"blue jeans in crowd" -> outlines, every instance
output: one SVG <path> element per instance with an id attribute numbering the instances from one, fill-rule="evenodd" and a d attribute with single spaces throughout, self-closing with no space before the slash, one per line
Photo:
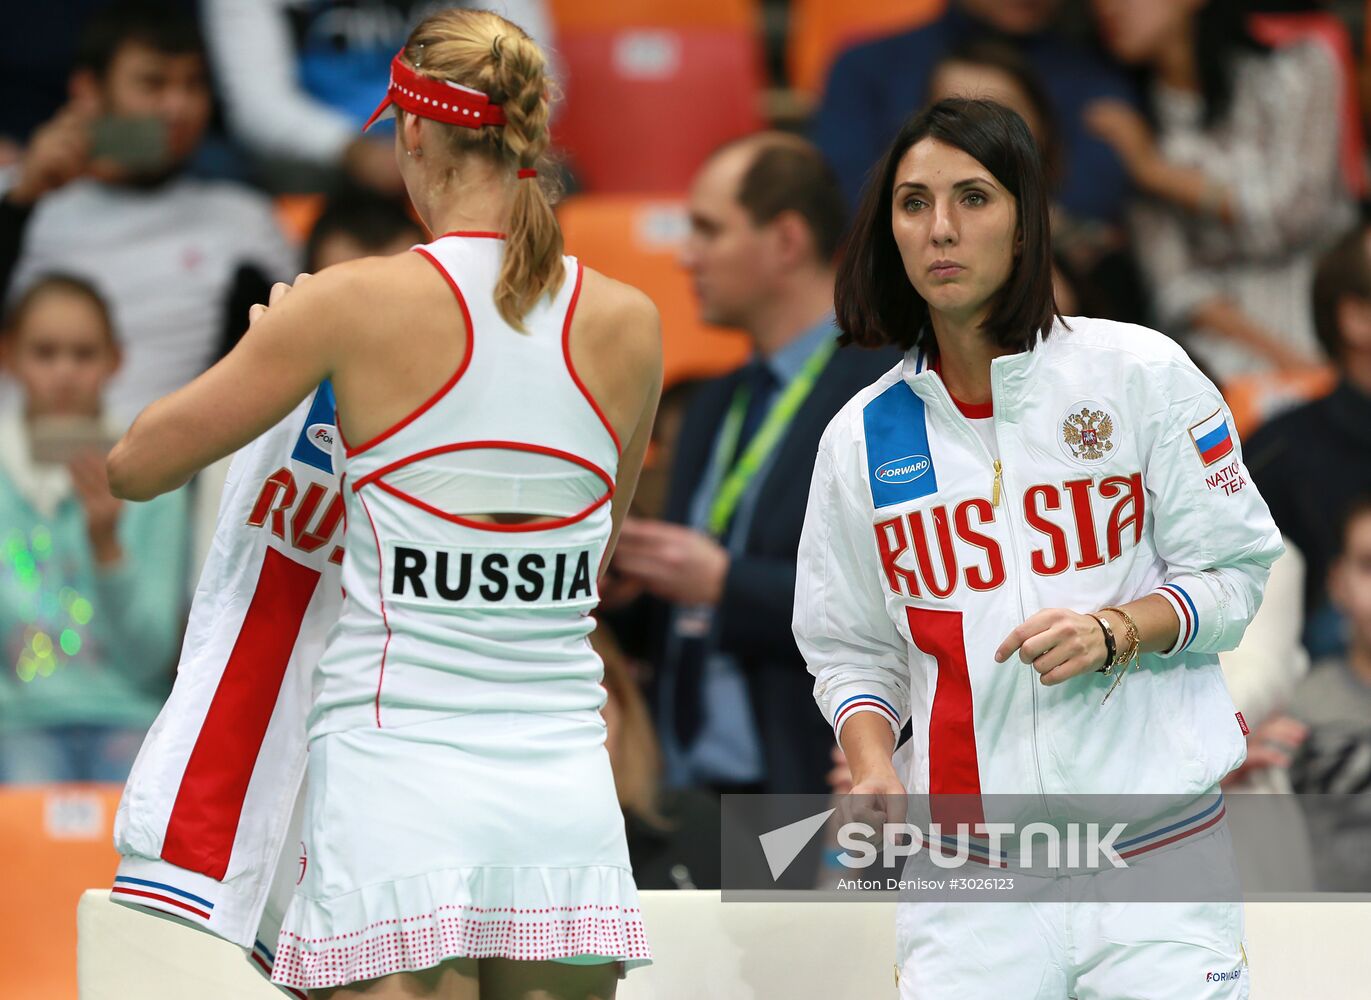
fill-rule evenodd
<path id="1" fill-rule="evenodd" d="M 145 730 L 93 725 L 65 725 L 44 728 L 22 729 L 0 734 L 0 783 L 25 784 L 86 781 L 93 782 L 122 782 L 126 780 L 145 734 Z"/>

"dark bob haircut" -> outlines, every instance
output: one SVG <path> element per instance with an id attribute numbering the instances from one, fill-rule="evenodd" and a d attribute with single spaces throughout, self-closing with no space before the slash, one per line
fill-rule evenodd
<path id="1" fill-rule="evenodd" d="M 1037 146 L 1024 121 L 1013 111 L 989 101 L 949 97 L 916 114 L 906 122 L 868 178 L 857 216 L 840 262 L 835 291 L 835 316 L 843 334 L 839 342 L 871 347 L 894 345 L 906 351 L 917 345 L 936 352 L 927 305 L 908 278 L 892 229 L 892 200 L 896 169 L 909 148 L 929 137 L 962 150 L 982 164 L 1016 199 L 1020 248 L 1011 275 L 993 299 L 982 329 L 993 345 L 1021 351 L 1033 348 L 1038 334 L 1048 335 L 1057 312 L 1053 290 L 1048 192 Z"/>

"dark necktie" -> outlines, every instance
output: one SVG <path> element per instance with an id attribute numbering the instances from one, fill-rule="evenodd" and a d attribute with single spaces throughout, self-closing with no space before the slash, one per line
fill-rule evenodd
<path id="1" fill-rule="evenodd" d="M 704 664 L 712 648 L 709 635 L 679 635 L 677 639 L 676 682 L 673 723 L 679 747 L 688 750 L 697 735 L 703 721 L 703 686 Z M 731 455 L 720 456 L 723 462 L 720 479 L 735 465 L 760 427 L 771 404 L 779 383 L 769 367 L 758 358 L 745 367 L 740 385 L 747 388 L 748 398 L 736 444 Z"/>
<path id="2" fill-rule="evenodd" d="M 769 366 L 757 359 L 745 368 L 742 384 L 748 389 L 748 399 L 737 442 L 732 455 L 728 457 L 726 469 L 731 469 L 737 462 L 760 427 L 769 409 L 777 387 L 777 379 Z"/>

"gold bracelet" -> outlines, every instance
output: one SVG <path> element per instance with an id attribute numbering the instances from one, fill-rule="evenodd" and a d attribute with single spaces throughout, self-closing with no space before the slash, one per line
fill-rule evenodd
<path id="1" fill-rule="evenodd" d="M 1117 672 L 1115 679 L 1105 694 L 1102 704 L 1106 704 L 1110 697 L 1127 675 L 1129 662 L 1131 658 L 1135 671 L 1139 665 L 1140 647 L 1140 636 L 1137 626 L 1132 617 L 1118 607 L 1111 606 L 1100 610 L 1100 615 L 1107 611 L 1111 611 L 1119 615 L 1125 626 L 1125 639 L 1130 645 L 1127 653 L 1120 656 L 1119 660 L 1121 667 Z"/>
<path id="2" fill-rule="evenodd" d="M 1119 607 L 1111 606 L 1100 609 L 1101 613 L 1108 611 L 1114 612 L 1123 620 L 1125 627 L 1124 641 L 1128 643 L 1128 653 L 1117 656 L 1118 662 L 1124 665 L 1125 670 L 1131 660 L 1135 669 L 1138 669 L 1140 657 L 1140 633 L 1136 623 L 1130 615 Z"/>

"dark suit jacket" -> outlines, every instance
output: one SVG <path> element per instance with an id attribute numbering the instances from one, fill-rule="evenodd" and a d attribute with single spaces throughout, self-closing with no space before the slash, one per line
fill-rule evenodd
<path id="1" fill-rule="evenodd" d="M 874 381 L 899 360 L 899 353 L 847 347 L 836 352 L 792 421 L 763 480 L 742 556 L 733 558 L 717 613 L 721 649 L 736 657 L 746 674 L 767 770 L 765 791 L 775 793 L 828 792 L 824 777 L 831 766 L 832 731 L 812 698 L 813 681 L 795 644 L 791 630 L 797 552 L 819 440 L 830 419 L 857 392 Z M 738 371 L 701 384 L 687 408 L 676 445 L 664 515 L 671 522 L 687 524 L 691 499 L 707 470 L 712 448 L 742 374 Z M 651 610 L 648 643 L 652 663 L 661 663 L 668 625 L 668 606 L 657 601 Z M 649 694 L 655 714 L 659 697 L 654 685 Z"/>

